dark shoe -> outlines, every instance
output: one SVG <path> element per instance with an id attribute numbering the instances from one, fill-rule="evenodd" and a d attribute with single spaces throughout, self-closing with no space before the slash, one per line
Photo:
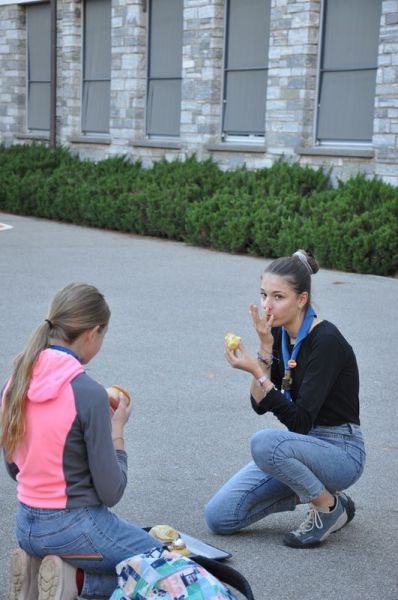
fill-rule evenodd
<path id="1" fill-rule="evenodd" d="M 341 502 L 345 508 L 348 518 L 346 523 L 344 524 L 348 524 L 354 518 L 355 514 L 355 504 L 354 502 L 346 493 L 342 492 L 337 492 L 336 495 L 340 498 Z"/>
<path id="2" fill-rule="evenodd" d="M 285 535 L 283 542 L 288 546 L 296 548 L 311 548 L 319 545 L 326 540 L 330 534 L 339 530 L 351 520 L 355 513 L 355 509 L 353 501 L 347 495 L 339 493 L 336 497 L 336 505 L 332 511 L 318 509 L 312 504 L 305 520 L 298 529 Z"/>

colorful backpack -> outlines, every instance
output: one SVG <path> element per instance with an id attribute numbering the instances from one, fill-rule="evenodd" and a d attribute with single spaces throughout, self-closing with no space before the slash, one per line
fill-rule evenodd
<path id="1" fill-rule="evenodd" d="M 218 578 L 221 576 L 223 581 L 229 583 L 244 594 L 248 600 L 254 600 L 249 584 L 242 575 L 230 567 L 219 563 L 214 560 L 196 556 L 194 560 L 180 554 L 163 550 L 154 549 L 150 552 L 134 556 L 119 563 L 116 568 L 118 576 L 118 586 L 109 600 L 236 600 L 236 598 Z M 215 571 L 214 576 L 209 570 Z"/>

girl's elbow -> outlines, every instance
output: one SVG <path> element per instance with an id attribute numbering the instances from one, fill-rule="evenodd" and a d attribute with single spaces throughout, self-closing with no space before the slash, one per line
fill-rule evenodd
<path id="1" fill-rule="evenodd" d="M 111 508 L 117 504 L 122 498 L 127 484 L 127 480 L 118 486 L 113 486 L 109 485 L 109 487 L 100 495 L 100 499 L 103 504 L 109 508 Z"/>
<path id="2" fill-rule="evenodd" d="M 310 432 L 313 427 L 313 421 L 311 417 L 307 412 L 301 415 L 297 414 L 295 419 L 288 428 L 292 432 L 304 435 L 306 435 Z"/>

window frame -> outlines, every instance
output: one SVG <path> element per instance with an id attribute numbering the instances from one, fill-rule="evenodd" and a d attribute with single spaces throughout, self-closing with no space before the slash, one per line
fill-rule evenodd
<path id="1" fill-rule="evenodd" d="M 25 88 L 26 92 L 25 97 L 25 128 L 28 133 L 45 135 L 50 134 L 50 124 L 51 102 L 51 66 L 50 69 L 48 81 L 35 81 L 30 79 L 30 74 L 29 65 L 30 61 L 29 50 L 29 10 L 38 5 L 47 6 L 50 15 L 50 1 L 44 1 L 42 2 L 31 2 L 25 5 L 25 16 L 26 24 L 25 28 L 26 34 L 26 48 L 25 55 L 26 59 L 25 78 Z M 32 83 L 46 83 L 49 87 L 49 103 L 48 124 L 48 128 L 29 127 L 29 112 L 30 87 Z M 49 33 L 49 55 L 51 52 L 51 45 L 50 30 Z"/>
<path id="2" fill-rule="evenodd" d="M 319 138 L 319 132 L 321 105 L 321 96 L 324 73 L 333 73 L 371 71 L 377 72 L 378 67 L 376 55 L 376 66 L 362 68 L 323 69 L 323 65 L 325 50 L 325 37 L 327 13 L 327 2 L 330 0 L 322 0 L 321 4 L 320 19 L 320 29 L 319 48 L 317 62 L 316 93 L 316 104 L 314 114 L 314 127 L 313 142 L 315 146 L 327 148 L 329 147 L 352 148 L 367 148 L 372 147 L 372 138 L 367 140 L 341 139 L 335 139 Z"/>
<path id="3" fill-rule="evenodd" d="M 110 59 L 109 78 L 91 79 L 85 77 L 86 43 L 86 9 L 87 3 L 91 0 L 82 0 L 81 23 L 81 75 L 80 92 L 81 96 L 80 101 L 80 129 L 82 136 L 93 138 L 102 138 L 110 135 L 110 118 L 111 114 L 110 107 L 111 83 L 112 79 L 112 55 Z M 85 84 L 90 83 L 91 82 L 109 82 L 109 104 L 108 127 L 107 131 L 91 131 L 83 127 L 84 123 L 84 106 L 83 108 L 85 89 Z M 110 40 L 112 45 L 112 5 L 112 0 L 108 0 L 110 9 Z M 112 53 L 112 46 L 110 44 L 110 53 Z"/>
<path id="4" fill-rule="evenodd" d="M 226 0 L 224 7 L 224 42 L 222 64 L 223 72 L 221 90 L 221 107 L 220 130 L 220 138 L 222 142 L 227 142 L 233 144 L 263 145 L 265 140 L 266 132 L 266 106 L 269 68 L 269 51 L 270 37 L 271 15 L 271 0 L 263 0 L 269 4 L 266 8 L 269 12 L 268 51 L 266 67 L 229 68 L 227 65 L 229 45 L 230 31 L 229 21 L 231 0 Z M 258 133 L 250 132 L 237 132 L 229 133 L 225 131 L 225 123 L 227 100 L 227 73 L 238 72 L 252 72 L 254 71 L 261 71 L 265 73 L 267 82 L 264 98 L 264 130 Z"/>
<path id="5" fill-rule="evenodd" d="M 145 138 L 149 140 L 168 140 L 175 141 L 180 139 L 181 135 L 181 119 L 182 97 L 182 84 L 183 78 L 182 74 L 183 62 L 183 39 L 184 17 L 184 1 L 181 0 L 182 20 L 181 47 L 181 55 L 180 76 L 178 77 L 161 76 L 152 77 L 150 72 L 151 70 L 151 44 L 153 33 L 152 22 L 151 22 L 153 7 L 153 0 L 149 0 L 147 10 L 147 43 L 146 54 L 147 58 L 146 73 L 145 108 Z M 179 82 L 180 88 L 179 118 L 178 127 L 178 132 L 174 134 L 168 133 L 153 133 L 149 131 L 149 126 L 151 114 L 149 107 L 149 99 L 152 81 L 174 81 Z"/>

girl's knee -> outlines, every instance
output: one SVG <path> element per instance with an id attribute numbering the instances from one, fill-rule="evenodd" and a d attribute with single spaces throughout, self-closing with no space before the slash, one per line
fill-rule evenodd
<path id="1" fill-rule="evenodd" d="M 256 465 L 262 470 L 266 472 L 272 473 L 274 464 L 291 456 L 291 433 L 283 430 L 271 430 L 262 430 L 253 435 L 251 442 L 251 449 L 252 457 Z"/>
<path id="2" fill-rule="evenodd" d="M 222 519 L 219 510 L 216 508 L 214 499 L 211 499 L 205 507 L 204 511 L 204 515 L 205 521 L 208 527 L 213 533 L 217 534 L 222 533 L 222 524 L 221 526 Z"/>
<path id="3" fill-rule="evenodd" d="M 252 436 L 251 441 L 251 452 L 253 459 L 256 464 L 263 459 L 271 453 L 275 445 L 275 439 L 281 435 L 281 431 L 275 430 L 269 429 L 271 430 L 261 430 L 257 432 Z"/>
<path id="4" fill-rule="evenodd" d="M 227 535 L 239 529 L 238 523 L 232 523 L 223 509 L 224 502 L 219 502 L 217 497 L 213 497 L 204 508 L 204 515 L 205 521 L 209 529 L 214 533 L 220 535 Z"/>

